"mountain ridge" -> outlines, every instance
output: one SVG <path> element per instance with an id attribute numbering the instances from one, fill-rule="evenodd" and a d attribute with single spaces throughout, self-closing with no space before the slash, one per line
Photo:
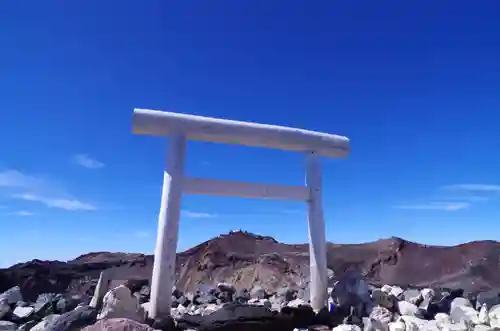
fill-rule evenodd
<path id="1" fill-rule="evenodd" d="M 340 276 L 345 272 L 354 271 L 361 273 L 369 282 L 375 284 L 389 284 L 459 288 L 476 291 L 500 286 L 499 272 L 500 242 L 488 240 L 479 240 L 452 246 L 423 245 L 396 237 L 389 237 L 370 242 L 353 244 L 327 243 L 327 264 L 333 275 Z M 210 285 L 222 281 L 231 282 L 238 288 L 250 288 L 258 284 L 272 291 L 284 286 L 306 289 L 309 276 L 309 254 L 308 244 L 283 244 L 273 238 L 243 231 L 232 231 L 206 241 L 177 254 L 176 265 L 177 287 L 183 291 L 194 291 L 202 284 Z M 114 279 L 150 279 L 154 256 L 138 253 L 106 252 L 90 252 L 67 261 L 49 261 L 35 260 L 17 264 L 5 269 L 0 269 L 0 292 L 18 284 L 28 297 L 44 292 L 66 292 L 91 294 L 96 279 L 102 270 L 111 270 Z"/>

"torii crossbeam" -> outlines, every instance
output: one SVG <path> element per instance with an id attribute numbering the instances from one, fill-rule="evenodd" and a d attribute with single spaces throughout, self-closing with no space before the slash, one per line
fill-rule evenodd
<path id="1" fill-rule="evenodd" d="M 319 160 L 320 156 L 335 158 L 345 157 L 349 154 L 350 146 L 348 138 L 341 136 L 293 128 L 220 119 L 161 111 L 141 109 L 133 109 L 133 133 L 160 136 L 170 136 L 170 145 L 168 151 L 158 224 L 158 229 L 151 285 L 151 300 L 149 316 L 154 317 L 170 314 L 171 294 L 175 279 L 175 265 L 180 213 L 180 204 L 182 193 L 274 199 L 287 199 L 305 201 L 308 205 L 309 243 L 310 259 L 310 292 L 311 306 L 318 311 L 327 304 L 327 266 L 325 229 L 322 204 L 322 174 Z M 229 144 L 236 144 L 302 152 L 307 153 L 306 186 L 275 185 L 200 178 L 189 178 L 184 176 L 184 165 L 187 140 L 197 140 Z"/>

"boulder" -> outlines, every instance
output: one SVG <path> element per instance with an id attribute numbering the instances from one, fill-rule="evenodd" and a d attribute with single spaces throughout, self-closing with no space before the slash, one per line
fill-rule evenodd
<path id="1" fill-rule="evenodd" d="M 333 328 L 332 331 L 361 331 L 361 329 L 359 326 L 355 325 L 342 324 Z"/>
<path id="2" fill-rule="evenodd" d="M 481 324 L 489 324 L 489 314 L 488 307 L 487 303 L 484 303 L 480 309 L 478 317 L 480 325 Z"/>
<path id="3" fill-rule="evenodd" d="M 481 324 L 479 321 L 479 313 L 474 308 L 466 306 L 462 306 L 454 305 L 450 312 L 450 317 L 452 322 L 454 323 L 458 323 L 465 322 L 463 323 Z"/>
<path id="4" fill-rule="evenodd" d="M 9 321 L 1 321 L 0 319 L 0 331 L 17 331 L 18 328 L 17 324 Z"/>
<path id="5" fill-rule="evenodd" d="M 317 316 L 311 306 L 302 305 L 297 307 L 283 307 L 281 310 L 281 314 L 290 318 L 293 328 L 306 328 L 317 323 L 315 317 Z"/>
<path id="6" fill-rule="evenodd" d="M 61 316 L 61 315 L 56 314 L 53 314 L 45 316 L 40 322 L 39 322 L 34 325 L 30 330 L 31 331 L 45 331 L 49 325 L 55 321 L 55 320 Z"/>
<path id="7" fill-rule="evenodd" d="M 253 287 L 250 293 L 250 297 L 252 298 L 261 299 L 265 299 L 267 296 L 265 289 L 261 286 L 257 285 L 258 286 Z"/>
<path id="8" fill-rule="evenodd" d="M 450 313 L 456 307 L 463 306 L 472 308 L 473 306 L 469 299 L 462 297 L 457 297 L 453 299 L 450 306 Z"/>
<path id="9" fill-rule="evenodd" d="M 406 301 L 398 301 L 397 305 L 399 313 L 404 316 L 419 316 L 420 312 L 418 307 L 415 305 Z"/>
<path id="10" fill-rule="evenodd" d="M 130 319 L 124 318 L 111 318 L 109 319 L 101 320 L 92 325 L 84 327 L 81 331 L 103 331 L 101 330 L 112 331 L 154 331 L 155 329 L 149 326 Z"/>
<path id="11" fill-rule="evenodd" d="M 24 301 L 23 298 L 20 287 L 19 286 L 15 286 L 0 294 L 0 302 L 5 301 L 9 304 L 15 304 L 20 301 Z"/>
<path id="12" fill-rule="evenodd" d="M 475 308 L 480 308 L 483 304 L 486 304 L 488 309 L 495 305 L 496 305 L 500 304 L 500 290 L 499 288 L 495 288 L 488 291 L 484 291 L 479 293 L 477 296 L 477 303 L 478 307 Z"/>
<path id="13" fill-rule="evenodd" d="M 490 322 L 490 326 L 493 328 L 500 328 L 500 305 L 494 305 L 490 310 L 488 315 Z"/>
<path id="14" fill-rule="evenodd" d="M 267 308 L 256 306 L 237 304 L 227 304 L 212 314 L 203 316 L 199 315 L 185 315 L 178 320 L 177 326 L 182 329 L 195 329 L 199 331 L 216 331 L 220 330 L 229 331 L 293 331 L 292 322 L 290 318 L 272 311 Z"/>
<path id="15" fill-rule="evenodd" d="M 84 327 L 95 323 L 96 321 L 98 312 L 95 308 L 88 306 L 80 306 L 71 311 L 61 315 L 57 318 L 54 318 L 46 327 L 45 331 L 72 331 L 76 329 L 80 329 Z"/>
<path id="16" fill-rule="evenodd" d="M 369 316 L 372 327 L 376 330 L 382 331 L 386 331 L 390 329 L 389 328 L 388 324 L 392 321 L 393 315 L 388 309 L 380 306 L 375 306 Z"/>
<path id="17" fill-rule="evenodd" d="M 102 309 L 97 318 L 99 320 L 107 318 L 125 318 L 134 320 L 143 323 L 145 320 L 145 313 L 141 306 L 137 297 L 133 295 L 128 287 L 124 285 L 121 285 L 107 292 L 103 298 Z"/>
<path id="18" fill-rule="evenodd" d="M 34 308 L 32 307 L 16 307 L 13 312 L 13 315 L 16 320 L 24 320 L 28 318 L 29 316 L 33 314 L 34 310 Z"/>
<path id="19" fill-rule="evenodd" d="M 414 289 L 408 289 L 403 292 L 403 300 L 411 303 L 418 306 L 421 302 L 423 300 L 423 296 L 421 293 L 421 291 Z"/>
<path id="20" fill-rule="evenodd" d="M 10 313 L 11 309 L 11 307 L 6 298 L 5 298 L 1 300 L 0 301 L 0 319 L 1 319 L 6 315 Z"/>

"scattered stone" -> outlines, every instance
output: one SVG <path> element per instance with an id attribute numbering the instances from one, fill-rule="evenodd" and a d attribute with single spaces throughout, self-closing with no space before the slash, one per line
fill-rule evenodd
<path id="1" fill-rule="evenodd" d="M 0 294 L 0 330 L 37 331 L 70 331 L 83 329 L 88 331 L 101 330 L 118 330 L 172 331 L 181 329 L 203 331 L 247 331 L 273 330 L 322 331 L 330 330 L 343 331 L 489 331 L 500 329 L 500 307 L 497 290 L 474 293 L 457 289 L 449 291 L 428 288 L 422 289 L 385 285 L 380 289 L 368 284 L 359 274 L 349 273 L 341 277 L 331 288 L 328 306 L 315 313 L 309 303 L 309 298 L 302 296 L 308 288 L 306 283 L 295 287 L 283 287 L 274 292 L 267 292 L 264 285 L 255 285 L 251 291 L 244 289 L 237 290 L 232 284 L 222 282 L 214 286 L 201 285 L 196 293 L 183 293 L 174 287 L 172 291 L 172 307 L 170 317 L 153 320 L 147 319 L 145 312 L 149 310 L 149 286 L 142 280 L 135 282 L 128 281 L 106 292 L 98 309 L 88 306 L 91 297 L 85 295 L 73 296 L 69 294 L 45 293 L 38 295 L 35 302 L 23 301 L 19 287 L 14 287 Z"/>

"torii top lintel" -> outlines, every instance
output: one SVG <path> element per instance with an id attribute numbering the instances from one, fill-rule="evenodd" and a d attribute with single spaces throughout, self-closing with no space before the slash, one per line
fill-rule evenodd
<path id="1" fill-rule="evenodd" d="M 321 156 L 334 158 L 345 157 L 349 154 L 350 148 L 349 139 L 342 136 L 294 128 L 279 126 L 221 119 L 185 114 L 135 108 L 133 116 L 132 128 L 134 133 L 147 135 L 164 136 L 175 134 L 185 134 L 187 139 L 230 144 L 239 144 L 248 146 L 263 147 L 302 152 L 315 152 Z"/>

